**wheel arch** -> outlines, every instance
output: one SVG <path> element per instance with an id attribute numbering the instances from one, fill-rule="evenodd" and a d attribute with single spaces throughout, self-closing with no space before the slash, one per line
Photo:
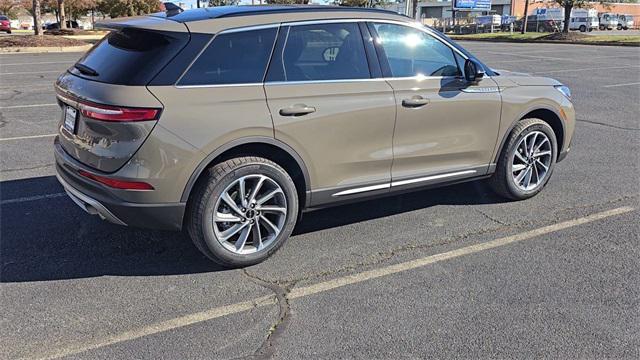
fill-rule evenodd
<path id="1" fill-rule="evenodd" d="M 257 136 L 255 137 L 247 137 L 234 140 L 218 148 L 202 160 L 190 177 L 183 191 L 181 199 L 182 202 L 188 202 L 193 189 L 205 170 L 215 164 L 233 157 L 249 155 L 263 157 L 273 161 L 283 167 L 292 178 L 297 190 L 301 208 L 305 208 L 310 200 L 310 181 L 307 168 L 302 159 L 296 151 L 287 145 L 273 138 Z"/>
<path id="2" fill-rule="evenodd" d="M 502 152 L 507 140 L 513 129 L 519 121 L 529 118 L 537 118 L 547 123 L 553 130 L 556 137 L 558 149 L 558 156 L 562 150 L 564 145 L 565 125 L 559 113 L 554 108 L 543 106 L 539 106 L 527 110 L 518 117 L 517 120 L 512 123 L 501 140 L 500 146 L 494 157 L 494 163 L 497 163 L 497 160 Z"/>

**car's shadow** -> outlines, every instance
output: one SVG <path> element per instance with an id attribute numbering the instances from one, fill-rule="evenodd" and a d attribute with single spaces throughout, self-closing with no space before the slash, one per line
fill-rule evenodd
<path id="1" fill-rule="evenodd" d="M 2 201 L 0 224 L 0 282 L 24 282 L 84 278 L 108 275 L 129 276 L 152 276 L 224 271 L 203 256 L 191 243 L 187 236 L 178 232 L 165 232 L 128 228 L 109 224 L 83 212 L 65 196 L 43 197 L 41 195 L 62 193 L 62 189 L 53 176 L 2 182 L 0 186 Z M 416 210 L 442 204 L 465 204 L 469 205 L 499 202 L 503 201 L 491 194 L 482 182 L 473 182 L 454 186 L 388 197 L 310 212 L 306 213 L 294 232 L 294 236 Z"/>

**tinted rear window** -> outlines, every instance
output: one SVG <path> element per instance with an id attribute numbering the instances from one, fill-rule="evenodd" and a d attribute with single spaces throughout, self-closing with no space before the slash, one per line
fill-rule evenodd
<path id="1" fill-rule="evenodd" d="M 126 28 L 111 33 L 99 43 L 78 62 L 81 66 L 94 70 L 98 75 L 92 76 L 75 68 L 70 69 L 73 74 L 95 81 L 121 85 L 145 85 L 182 49 L 189 39 L 188 33 L 166 32 L 157 32 L 132 28 Z"/>
<path id="2" fill-rule="evenodd" d="M 5 16 L 0 16 L 0 20 L 10 20 Z"/>
<path id="3" fill-rule="evenodd" d="M 277 31 L 276 27 L 267 29 L 253 30 L 223 34 L 216 36 L 210 45 L 198 58 L 180 81 L 178 85 L 213 85 L 262 83 L 271 54 Z"/>

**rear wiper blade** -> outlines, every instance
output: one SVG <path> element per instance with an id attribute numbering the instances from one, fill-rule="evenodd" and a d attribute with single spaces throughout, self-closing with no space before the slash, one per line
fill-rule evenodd
<path id="1" fill-rule="evenodd" d="M 74 67 L 82 73 L 86 75 L 93 76 L 97 76 L 99 75 L 97 71 L 96 71 L 90 67 L 79 63 L 75 64 Z"/>

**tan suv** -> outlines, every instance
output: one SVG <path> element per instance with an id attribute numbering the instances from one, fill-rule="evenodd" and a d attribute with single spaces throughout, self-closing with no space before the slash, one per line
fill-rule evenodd
<path id="1" fill-rule="evenodd" d="M 72 199 L 88 212 L 117 224 L 165 229 L 186 229 L 198 248 L 211 259 L 226 266 L 243 266 L 260 262 L 277 250 L 291 234 L 301 211 L 413 189 L 490 177 L 490 182 L 498 193 L 511 199 L 524 199 L 539 193 L 550 178 L 555 165 L 568 153 L 575 124 L 569 89 L 555 80 L 493 71 L 442 34 L 402 16 L 379 10 L 335 7 L 243 6 L 168 12 L 102 23 L 113 31 L 56 81 L 56 90 L 62 113 L 55 149 L 58 178 Z"/>

